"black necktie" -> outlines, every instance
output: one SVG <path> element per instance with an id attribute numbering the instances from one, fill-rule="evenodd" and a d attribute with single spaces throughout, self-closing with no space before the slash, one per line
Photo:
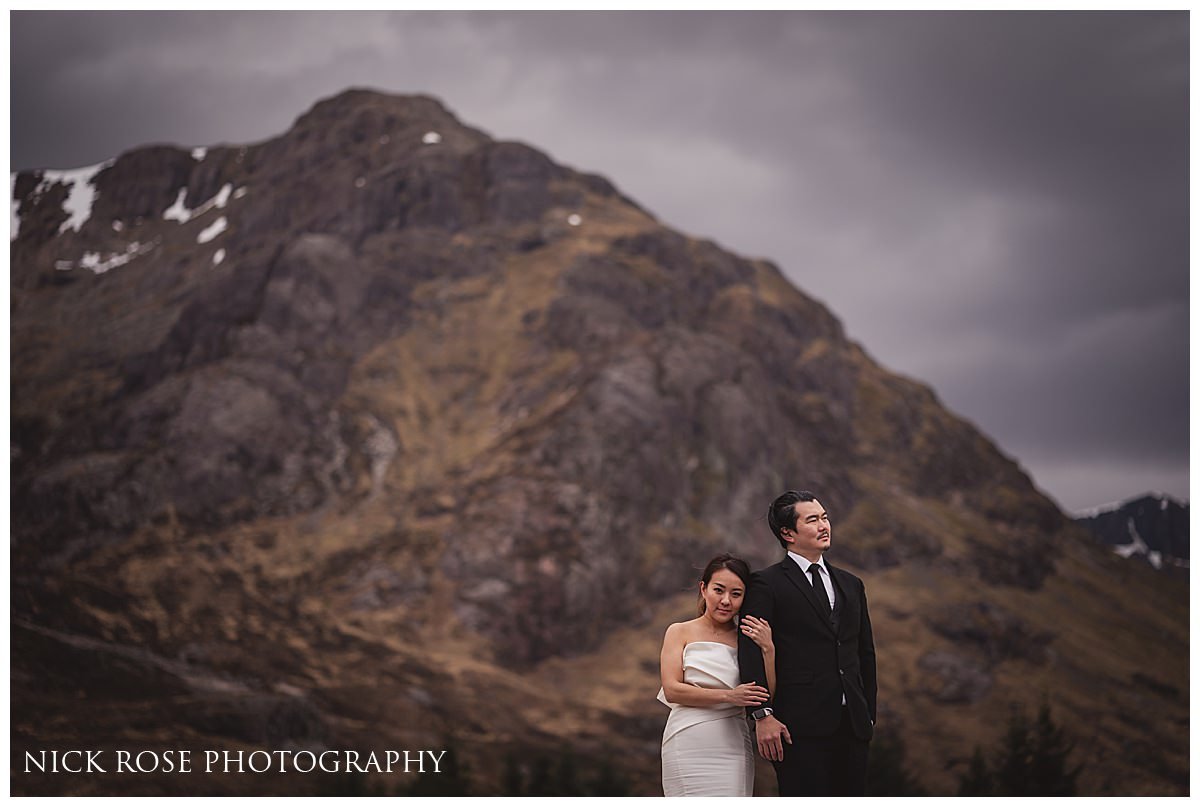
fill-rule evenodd
<path id="1" fill-rule="evenodd" d="M 831 613 L 831 609 L 829 605 L 828 595 L 821 579 L 821 572 L 820 567 L 816 564 L 811 564 L 809 568 L 809 572 L 811 576 L 815 593 L 824 613 Z"/>

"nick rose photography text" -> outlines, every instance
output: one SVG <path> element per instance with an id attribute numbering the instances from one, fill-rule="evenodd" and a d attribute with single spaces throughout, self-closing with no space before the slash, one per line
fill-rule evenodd
<path id="1" fill-rule="evenodd" d="M 190 750 L 135 751 L 125 750 L 45 750 L 37 752 L 25 751 L 24 773 L 191 773 L 195 772 L 228 774 L 251 773 L 321 772 L 400 773 L 439 773 L 445 750 L 393 750 L 362 752 L 351 750 L 328 750 L 320 752 L 281 750 L 206 750 L 195 754 Z"/>

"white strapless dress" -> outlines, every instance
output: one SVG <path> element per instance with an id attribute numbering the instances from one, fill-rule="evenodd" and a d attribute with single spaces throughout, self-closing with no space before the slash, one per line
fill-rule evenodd
<path id="1" fill-rule="evenodd" d="M 710 707 L 695 707 L 669 703 L 661 689 L 657 698 L 671 709 L 664 731 L 662 745 L 662 781 L 665 796 L 749 796 L 753 794 L 754 770 L 753 743 L 743 707 L 730 704 Z M 684 682 L 705 688 L 732 689 L 740 684 L 736 649 L 717 642 L 692 642 L 685 646 L 683 652 Z"/>

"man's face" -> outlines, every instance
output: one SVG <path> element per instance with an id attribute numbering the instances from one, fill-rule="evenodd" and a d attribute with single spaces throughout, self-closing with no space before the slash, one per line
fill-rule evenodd
<path id="1" fill-rule="evenodd" d="M 831 526 L 825 510 L 818 500 L 807 502 L 797 502 L 792 506 L 797 517 L 795 530 L 783 530 L 783 537 L 790 543 L 789 550 L 804 557 L 811 562 L 816 562 L 824 552 L 829 549 L 831 542 Z"/>

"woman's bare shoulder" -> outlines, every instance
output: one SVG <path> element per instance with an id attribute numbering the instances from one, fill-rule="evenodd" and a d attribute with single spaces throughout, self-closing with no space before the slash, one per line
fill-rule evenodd
<path id="1" fill-rule="evenodd" d="M 668 641 L 672 639 L 682 639 L 686 641 L 695 631 L 697 623 L 700 621 L 700 617 L 689 621 L 673 623 L 668 626 L 664 638 Z"/>

